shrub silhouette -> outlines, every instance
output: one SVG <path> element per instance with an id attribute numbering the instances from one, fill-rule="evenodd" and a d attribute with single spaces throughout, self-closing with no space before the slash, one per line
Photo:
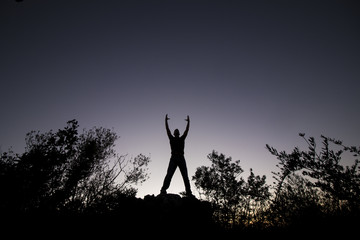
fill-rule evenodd
<path id="1" fill-rule="evenodd" d="M 100 127 L 91 129 L 79 134 L 78 129 L 79 125 L 76 119 L 68 122 L 66 127 L 55 132 L 40 133 L 33 131 L 26 135 L 26 149 L 24 154 L 15 154 L 10 151 L 2 154 L 0 160 L 0 187 L 2 196 L 0 206 L 2 212 L 17 213 L 29 213 L 64 214 L 87 212 L 102 203 L 103 209 L 108 200 L 120 194 L 135 195 L 137 190 L 131 185 L 143 182 L 148 178 L 147 169 L 149 158 L 140 154 L 134 159 L 127 160 L 125 156 L 116 155 L 114 148 L 117 135 L 110 130 Z"/>
<path id="2" fill-rule="evenodd" d="M 322 136 L 322 147 L 318 150 L 314 137 L 306 139 L 304 134 L 299 134 L 308 143 L 308 150 L 302 151 L 296 146 L 290 154 L 266 145 L 270 153 L 277 157 L 279 171 L 272 173 L 275 180 L 273 187 L 274 191 L 270 192 L 265 177 L 255 176 L 251 168 L 247 181 L 240 176 L 243 172 L 239 161 L 232 161 L 231 157 L 227 157 L 214 151 L 207 156 L 211 163 L 211 167 L 203 166 L 197 168 L 193 179 L 201 197 L 211 202 L 214 208 L 214 216 L 216 221 L 227 228 L 231 228 L 236 231 L 275 232 L 285 230 L 307 233 L 312 232 L 325 233 L 354 232 L 360 216 L 360 174 L 359 161 L 355 159 L 353 165 L 343 166 L 341 162 L 343 154 L 347 152 L 358 158 L 360 149 L 356 147 L 346 147 L 341 141 Z"/>
<path id="3" fill-rule="evenodd" d="M 354 165 L 344 167 L 340 163 L 344 152 L 351 152 L 356 158 L 360 153 L 359 148 L 343 146 L 341 141 L 322 136 L 322 147 L 318 153 L 314 137 L 305 138 L 305 134 L 301 133 L 300 136 L 308 143 L 308 151 L 302 151 L 296 147 L 290 154 L 283 151 L 280 152 L 266 144 L 267 149 L 279 160 L 278 168 L 281 171 L 273 173 L 276 181 L 275 191 L 269 212 L 271 216 L 272 225 L 296 225 L 301 226 L 305 224 L 308 227 L 321 229 L 335 224 L 337 226 L 331 230 L 341 227 L 346 227 L 347 229 L 358 220 L 360 207 L 359 199 L 360 195 L 360 170 L 358 165 L 359 161 L 355 158 Z M 339 149 L 336 151 L 330 148 L 330 142 Z"/>
<path id="4" fill-rule="evenodd" d="M 255 222 L 260 221 L 261 211 L 264 210 L 265 205 L 270 196 L 269 188 L 266 184 L 266 176 L 256 176 L 250 168 L 250 175 L 246 182 L 240 175 L 243 171 L 239 160 L 232 162 L 232 157 L 227 157 L 223 154 L 218 154 L 215 150 L 207 156 L 211 163 L 211 167 L 202 166 L 197 169 L 193 178 L 200 194 L 205 196 L 206 200 L 210 201 L 213 205 L 215 209 L 215 216 L 218 222 L 227 227 L 241 226 L 248 226 L 250 223 L 255 224 Z"/>

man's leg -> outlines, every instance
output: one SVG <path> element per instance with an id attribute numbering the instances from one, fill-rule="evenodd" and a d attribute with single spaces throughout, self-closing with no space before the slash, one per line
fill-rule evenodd
<path id="1" fill-rule="evenodd" d="M 192 193 L 188 176 L 188 173 L 185 158 L 183 157 L 179 159 L 178 163 L 183 179 L 187 195 L 192 195 Z"/>
<path id="2" fill-rule="evenodd" d="M 163 185 L 161 189 L 161 193 L 164 194 L 166 194 L 166 190 L 169 188 L 171 180 L 173 176 L 176 169 L 177 165 L 173 158 L 174 157 L 171 157 L 167 171 L 167 173 L 164 180 Z"/>

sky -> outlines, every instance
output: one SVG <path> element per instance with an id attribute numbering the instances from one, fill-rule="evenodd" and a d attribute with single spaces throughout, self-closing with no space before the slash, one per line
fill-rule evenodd
<path id="1" fill-rule="evenodd" d="M 210 1 L 185 0 L 153 1 L 25 0 L 18 3 L 12 0 L 2 0 L 0 4 L 0 111 L 0 152 L 11 148 L 18 153 L 24 152 L 26 133 L 32 130 L 49 131 L 63 128 L 68 120 L 77 119 L 81 128 L 89 129 L 95 126 L 113 129 L 120 137 L 116 144 L 116 151 L 131 158 L 141 153 L 151 157 L 149 167 L 150 179 L 138 187 L 138 197 L 159 193 L 170 158 L 170 148 L 164 125 L 165 114 L 170 115 L 169 126 L 172 131 L 176 128 L 183 132 L 186 126 L 185 118 L 189 114 L 191 122 L 185 148 L 185 154 L 190 180 L 198 167 L 211 164 L 206 156 L 214 150 L 238 160 L 244 170 L 243 177 L 247 178 L 250 167 L 255 174 L 266 175 L 269 184 L 273 183 L 271 171 L 276 171 L 277 160 L 264 147 L 268 144 L 280 150 L 291 151 L 296 145 L 305 149 L 306 144 L 297 134 L 303 132 L 320 140 L 321 134 L 342 140 L 348 146 L 360 146 L 360 115 L 358 107 L 360 100 L 360 10 L 358 1 L 276 1 Z M 181 176 L 177 169 L 167 192 L 174 193 L 185 191 Z M 195 182 L 191 182 L 195 194 Z"/>

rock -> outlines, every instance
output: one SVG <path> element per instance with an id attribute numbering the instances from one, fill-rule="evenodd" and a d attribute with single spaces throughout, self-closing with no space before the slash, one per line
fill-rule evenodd
<path id="1" fill-rule="evenodd" d="M 137 238 L 159 236 L 166 236 L 169 232 L 186 236 L 197 234 L 202 237 L 206 235 L 212 236 L 216 229 L 212 220 L 213 211 L 210 203 L 205 201 L 201 201 L 195 198 L 189 197 L 182 197 L 176 194 L 164 194 L 162 195 L 146 195 L 143 199 L 134 197 L 119 197 L 117 202 L 112 202 L 111 209 L 107 211 L 99 212 L 91 212 L 72 215 L 46 216 L 37 218 L 30 216 L 21 218 L 21 224 L 17 218 L 14 224 L 10 224 L 18 228 L 27 230 L 27 234 L 31 229 L 36 235 L 39 228 L 49 230 L 57 234 L 71 235 L 84 238 L 103 237 L 107 234 L 111 237 L 115 233 L 128 234 L 132 237 Z"/>
<path id="2" fill-rule="evenodd" d="M 195 230 L 198 231 L 204 230 L 212 226 L 213 222 L 212 217 L 213 211 L 209 202 L 199 200 L 194 197 L 182 197 L 176 194 L 161 194 L 156 196 L 152 195 L 146 195 L 144 198 L 144 213 L 151 227 L 155 229 L 159 227 L 165 231 L 191 232 Z"/>

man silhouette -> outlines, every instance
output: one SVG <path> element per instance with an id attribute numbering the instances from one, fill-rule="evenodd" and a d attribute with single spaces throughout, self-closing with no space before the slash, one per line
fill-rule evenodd
<path id="1" fill-rule="evenodd" d="M 171 180 L 175 171 L 178 166 L 182 175 L 186 191 L 186 196 L 193 196 L 191 191 L 186 164 L 184 156 L 185 139 L 187 136 L 189 130 L 190 120 L 189 116 L 184 120 L 188 122 L 187 123 L 186 129 L 181 137 L 178 129 L 174 129 L 174 136 L 172 135 L 168 125 L 168 121 L 169 119 L 166 113 L 165 119 L 165 123 L 167 134 L 169 138 L 171 150 L 171 156 L 166 176 L 164 180 L 163 185 L 161 189 L 161 194 L 166 194 L 166 191 L 170 185 Z"/>

